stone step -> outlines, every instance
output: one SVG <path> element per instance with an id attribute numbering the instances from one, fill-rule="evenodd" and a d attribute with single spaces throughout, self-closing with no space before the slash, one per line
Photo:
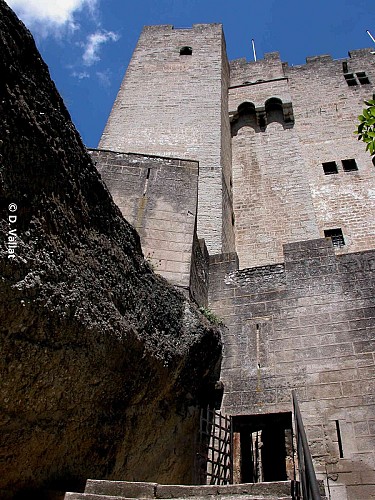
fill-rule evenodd
<path id="1" fill-rule="evenodd" d="M 290 490 L 291 486 L 290 481 L 259 483 L 252 483 L 229 485 L 162 485 L 155 483 L 97 480 L 88 480 L 86 486 L 84 494 L 72 493 L 66 493 L 65 500 L 101 500 L 140 499 L 144 500 L 151 499 L 172 499 L 179 500 L 194 497 L 194 500 L 209 499 L 215 496 L 215 500 L 247 500 L 266 499 L 271 500 L 290 499 Z"/>

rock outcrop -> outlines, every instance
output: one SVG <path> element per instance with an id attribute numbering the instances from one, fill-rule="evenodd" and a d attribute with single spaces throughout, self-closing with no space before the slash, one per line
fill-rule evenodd
<path id="1" fill-rule="evenodd" d="M 4 2 L 0 0 L 0 225 L 0 334 L 1 348 L 0 371 L 0 489 L 4 498 L 26 490 L 51 489 L 79 489 L 87 478 L 189 483 L 192 478 L 199 405 L 206 402 L 211 383 L 217 376 L 221 353 L 220 333 L 183 296 L 149 268 L 143 257 L 137 233 L 123 218 L 94 167 L 29 33 Z"/>

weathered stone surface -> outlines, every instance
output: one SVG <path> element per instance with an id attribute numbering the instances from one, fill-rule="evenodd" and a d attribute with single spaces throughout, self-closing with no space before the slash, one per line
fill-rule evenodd
<path id="1" fill-rule="evenodd" d="M 282 62 L 278 53 L 270 53 L 255 62 L 241 59 L 230 62 L 229 112 L 233 118 L 232 129 L 233 208 L 235 216 L 235 240 L 241 269 L 279 263 L 283 258 L 282 244 L 323 237 L 326 229 L 341 228 L 346 244 L 338 250 L 341 254 L 373 249 L 375 223 L 374 212 L 375 206 L 373 164 L 361 141 L 356 141 L 353 132 L 364 101 L 372 98 L 375 76 L 372 49 L 350 51 L 348 59 L 333 59 L 329 56 L 308 57 L 306 65 L 290 66 Z M 370 80 L 366 83 L 348 86 L 344 72 L 357 74 L 364 72 Z M 327 162 L 336 162 L 337 173 L 326 176 L 322 165 Z M 346 159 L 355 159 L 358 170 L 346 171 L 342 162 Z M 274 98 L 279 100 L 280 109 L 267 107 Z M 264 117 L 264 128 L 260 127 L 260 116 Z M 249 105 L 247 112 L 240 106 Z"/>
<path id="2" fill-rule="evenodd" d="M 319 478 L 326 478 L 326 466 L 337 499 L 346 499 L 345 487 L 353 498 L 367 499 L 370 486 L 374 491 L 374 399 L 374 285 L 375 251 L 337 255 L 330 239 L 318 239 L 284 245 L 284 263 L 248 269 L 235 270 L 235 257 L 212 258 L 210 264 L 210 307 L 229 326 L 224 338 L 224 352 L 222 376 L 224 387 L 223 409 L 228 414 L 235 415 L 274 414 L 292 411 L 291 390 L 296 390 L 311 451 Z"/>
<path id="3" fill-rule="evenodd" d="M 116 481 L 108 481 L 88 480 L 85 489 L 85 493 L 90 493 L 99 495 L 114 496 L 120 496 L 130 498 L 155 498 L 157 483 L 138 482 Z"/>
<path id="4" fill-rule="evenodd" d="M 97 150 L 88 150 L 96 167 L 123 215 L 136 229 L 140 236 L 143 252 L 155 271 L 173 284 L 178 286 L 200 305 L 207 305 L 208 256 L 204 256 L 196 235 L 198 192 L 198 162 L 165 157 Z"/>
<path id="5" fill-rule="evenodd" d="M 158 485 L 156 489 L 156 497 L 160 499 L 198 497 L 202 498 L 211 496 L 229 498 L 245 495 L 254 498 L 259 496 L 265 498 L 270 497 L 289 496 L 291 486 L 288 480 L 283 482 L 276 482 L 250 483 L 231 485 L 218 485 L 196 486 Z"/>
<path id="6" fill-rule="evenodd" d="M 222 26 L 218 24 L 196 24 L 190 29 L 175 29 L 170 25 L 148 26 L 143 29 L 99 144 L 99 148 L 122 152 L 132 152 L 195 160 L 199 160 L 199 192 L 197 233 L 199 238 L 204 238 L 210 253 L 229 252 L 234 250 L 234 235 L 232 222 L 231 159 L 230 128 L 227 103 L 228 99 L 229 69 Z M 193 52 L 192 56 L 179 55 L 182 46 L 192 46 Z"/>
<path id="7" fill-rule="evenodd" d="M 89 480 L 86 485 L 85 492 L 80 494 L 67 493 L 65 499 L 77 500 L 81 499 L 96 500 L 103 498 L 107 499 L 146 498 L 169 499 L 179 499 L 194 498 L 194 500 L 212 499 L 213 498 L 220 500 L 242 500 L 251 499 L 255 500 L 266 499 L 273 500 L 290 499 L 291 485 L 290 481 L 236 484 L 237 485 L 196 485 L 192 486 L 172 485 L 165 485 L 153 483 L 127 482 L 101 481 L 95 481 Z"/>
<path id="8" fill-rule="evenodd" d="M 221 350 L 219 333 L 175 290 L 153 273 L 143 258 L 137 233 L 122 217 L 91 162 L 29 33 L 2 0 L 0 0 L 0 148 L 1 160 L 0 183 L 1 236 L 0 259 L 0 336 L 1 345 L 0 428 L 0 488 L 4 493 L 44 487 L 66 489 L 80 488 L 88 477 L 137 480 L 187 482 L 191 480 L 199 402 L 215 372 Z M 6 243 L 15 232 L 17 247 Z M 13 213 L 8 207 L 12 202 L 18 205 Z"/>

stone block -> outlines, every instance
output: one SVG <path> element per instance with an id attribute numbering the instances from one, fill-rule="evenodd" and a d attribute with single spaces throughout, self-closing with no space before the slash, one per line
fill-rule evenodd
<path id="1" fill-rule="evenodd" d="M 374 485 L 349 485 L 346 487 L 347 499 L 350 500 L 370 500 L 375 498 L 375 489 Z"/>
<path id="2" fill-rule="evenodd" d="M 217 495 L 218 486 L 214 485 L 191 486 L 177 485 L 157 485 L 156 492 L 156 498 L 161 499 L 185 498 L 190 497 L 202 497 L 206 496 Z"/>
<path id="3" fill-rule="evenodd" d="M 149 499 L 154 498 L 157 486 L 157 483 L 137 482 L 116 481 L 98 480 L 89 480 L 86 482 L 85 493 L 90 493 L 90 494 L 111 496 L 115 497 L 136 498 L 142 498 Z"/>

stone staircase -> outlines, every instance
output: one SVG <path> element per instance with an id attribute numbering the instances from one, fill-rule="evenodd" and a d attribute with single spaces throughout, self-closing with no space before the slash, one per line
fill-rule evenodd
<path id="1" fill-rule="evenodd" d="M 217 485 L 196 485 L 192 486 L 176 485 L 162 485 L 155 483 L 115 481 L 98 480 L 87 480 L 86 487 L 84 493 L 66 493 L 65 500 L 95 500 L 162 499 L 219 500 L 291 500 L 291 485 L 290 481 L 228 485 L 219 486 Z"/>

